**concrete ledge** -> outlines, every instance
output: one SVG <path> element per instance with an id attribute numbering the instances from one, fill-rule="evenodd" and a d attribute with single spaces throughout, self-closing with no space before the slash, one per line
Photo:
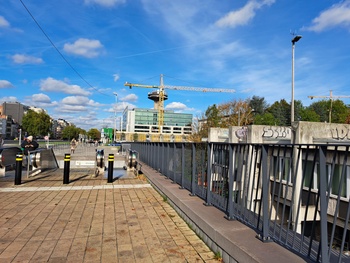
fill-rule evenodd
<path id="1" fill-rule="evenodd" d="M 290 263 L 305 262 L 305 260 L 279 245 L 273 242 L 264 243 L 256 238 L 256 232 L 238 221 L 230 221 L 224 218 L 225 214 L 218 209 L 212 206 L 205 206 L 203 200 L 196 196 L 190 196 L 190 192 L 184 189 L 180 189 L 179 185 L 174 183 L 170 180 L 145 164 L 143 164 L 142 171 L 147 177 L 152 185 L 162 194 L 167 197 L 168 201 L 180 215 L 212 250 L 221 254 L 223 261 L 231 263 L 238 262 L 251 263 L 249 262 Z"/>

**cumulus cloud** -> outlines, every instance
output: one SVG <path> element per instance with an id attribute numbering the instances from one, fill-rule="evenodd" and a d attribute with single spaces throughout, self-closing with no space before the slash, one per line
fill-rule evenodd
<path id="1" fill-rule="evenodd" d="M 256 11 L 266 5 L 270 5 L 274 3 L 276 1 L 274 0 L 253 1 L 255 0 L 251 1 L 250 1 L 244 6 L 241 9 L 229 12 L 229 13 L 217 21 L 215 24 L 220 27 L 229 27 L 234 28 L 238 26 L 242 26 L 247 24 L 255 17 L 256 13 Z"/>
<path id="2" fill-rule="evenodd" d="M 43 60 L 41 58 L 33 57 L 35 56 L 30 56 L 22 54 L 16 54 L 12 56 L 12 58 L 13 62 L 17 64 L 39 64 L 43 63 Z"/>
<path id="3" fill-rule="evenodd" d="M 303 29 L 310 31 L 320 32 L 325 30 L 339 26 L 349 26 L 350 24 L 350 0 L 346 0 L 341 3 L 333 5 L 333 6 L 328 9 L 323 11 L 319 16 L 313 19 L 312 24 L 312 25 L 308 27 L 304 27 Z"/>
<path id="4" fill-rule="evenodd" d="M 100 53 L 103 46 L 99 40 L 81 38 L 72 43 L 66 43 L 64 46 L 64 50 L 68 53 L 69 53 L 89 58 L 97 57 Z"/>
<path id="5" fill-rule="evenodd" d="M 50 77 L 46 78 L 48 79 L 42 80 L 40 82 L 40 89 L 41 91 L 54 92 L 62 92 L 68 94 L 80 95 L 87 96 L 91 94 L 90 92 L 83 89 L 80 86 L 76 85 L 72 85 L 60 80 L 57 80 Z"/>
<path id="6" fill-rule="evenodd" d="M 3 88 L 12 88 L 13 87 L 12 83 L 6 80 L 0 80 L 0 89 Z"/>
<path id="7" fill-rule="evenodd" d="M 166 105 L 165 109 L 170 110 L 178 111 L 189 110 L 189 108 L 184 104 L 180 102 L 173 102 Z"/>
<path id="8" fill-rule="evenodd" d="M 46 103 L 50 103 L 51 101 L 50 97 L 45 94 L 41 93 L 37 94 L 33 94 L 32 96 L 32 100 L 33 102 Z"/>
<path id="9" fill-rule="evenodd" d="M 138 100 L 138 96 L 134 94 L 130 94 L 122 98 L 120 98 L 120 101 L 125 101 L 136 102 Z"/>
<path id="10" fill-rule="evenodd" d="M 92 100 L 87 97 L 81 96 L 69 96 L 62 99 L 61 103 L 67 105 L 76 105 L 93 106 L 100 106 L 100 104 Z"/>
<path id="11" fill-rule="evenodd" d="M 123 4 L 127 1 L 125 0 L 85 0 L 84 3 L 87 4 L 95 4 L 100 5 L 106 7 L 112 7 L 118 4 Z"/>
<path id="12" fill-rule="evenodd" d="M 0 16 L 0 27 L 6 28 L 4 27 L 10 27 L 10 23 L 2 16 Z"/>

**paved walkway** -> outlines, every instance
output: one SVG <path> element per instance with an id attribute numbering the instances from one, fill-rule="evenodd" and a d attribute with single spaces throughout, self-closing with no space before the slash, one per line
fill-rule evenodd
<path id="1" fill-rule="evenodd" d="M 122 177 L 110 184 L 101 176 L 93 179 L 94 169 L 70 170 L 70 184 L 63 186 L 63 169 L 44 173 L 27 179 L 23 176 L 21 185 L 15 186 L 13 172 L 9 172 L 6 177 L 0 178 L 0 262 L 155 262 L 218 262 L 214 254 L 198 237 L 178 215 L 162 196 L 142 178 L 136 178 L 132 176 Z"/>

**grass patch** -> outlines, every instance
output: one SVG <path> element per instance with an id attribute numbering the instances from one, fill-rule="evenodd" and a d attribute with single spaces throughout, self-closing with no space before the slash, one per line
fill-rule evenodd
<path id="1" fill-rule="evenodd" d="M 222 258 L 221 255 L 219 251 L 217 251 L 214 255 L 214 259 L 216 260 L 220 260 L 221 262 Z"/>

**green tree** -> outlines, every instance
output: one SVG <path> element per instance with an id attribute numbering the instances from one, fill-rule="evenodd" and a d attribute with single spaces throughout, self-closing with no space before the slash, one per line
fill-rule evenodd
<path id="1" fill-rule="evenodd" d="M 253 96 L 252 98 L 247 100 L 250 107 L 253 110 L 255 114 L 264 114 L 264 113 L 268 107 L 268 106 L 267 102 L 266 102 L 264 97 Z"/>
<path id="2" fill-rule="evenodd" d="M 349 108 L 345 105 L 343 101 L 339 100 L 334 100 L 332 104 L 330 101 L 331 119 L 330 121 L 333 123 L 346 123 L 347 117 L 349 114 Z"/>
<path id="3" fill-rule="evenodd" d="M 278 122 L 272 113 L 266 112 L 262 114 L 259 114 L 255 115 L 254 122 L 254 124 L 259 125 L 277 125 L 276 123 Z"/>
<path id="4" fill-rule="evenodd" d="M 70 140 L 74 138 L 76 139 L 78 138 L 81 131 L 81 129 L 74 126 L 75 125 L 69 125 L 71 126 L 67 126 L 63 129 L 62 134 L 62 138 L 65 139 L 66 139 Z"/>
<path id="5" fill-rule="evenodd" d="M 87 133 L 87 134 L 91 139 L 96 140 L 100 140 L 101 136 L 101 134 L 99 130 L 95 128 L 90 129 Z"/>
<path id="6" fill-rule="evenodd" d="M 320 116 L 312 109 L 308 107 L 306 107 L 300 112 L 301 120 L 303 121 L 316 122 L 320 122 Z"/>
<path id="7" fill-rule="evenodd" d="M 45 112 L 41 112 L 39 113 L 32 110 L 28 110 L 26 114 L 23 116 L 22 123 L 22 127 L 25 132 L 28 132 L 26 133 L 35 137 L 40 136 L 44 136 L 46 135 L 50 132 L 51 128 L 51 120 L 50 116 L 46 113 Z"/>
<path id="8" fill-rule="evenodd" d="M 329 120 L 329 108 L 328 101 L 326 100 L 323 100 L 312 103 L 308 108 L 308 109 L 315 112 L 319 117 L 319 121 L 322 122 L 328 122 Z"/>
<path id="9" fill-rule="evenodd" d="M 220 121 L 219 111 L 216 105 L 216 104 L 213 105 L 208 107 L 208 108 L 205 113 L 205 115 L 207 122 L 207 126 L 210 127 L 219 127 Z"/>
<path id="10" fill-rule="evenodd" d="M 267 109 L 267 112 L 272 114 L 274 117 L 276 121 L 275 125 L 280 126 L 289 126 L 290 124 L 290 104 L 288 103 L 283 99 L 282 98 L 279 102 L 277 101 L 273 104 Z"/>

